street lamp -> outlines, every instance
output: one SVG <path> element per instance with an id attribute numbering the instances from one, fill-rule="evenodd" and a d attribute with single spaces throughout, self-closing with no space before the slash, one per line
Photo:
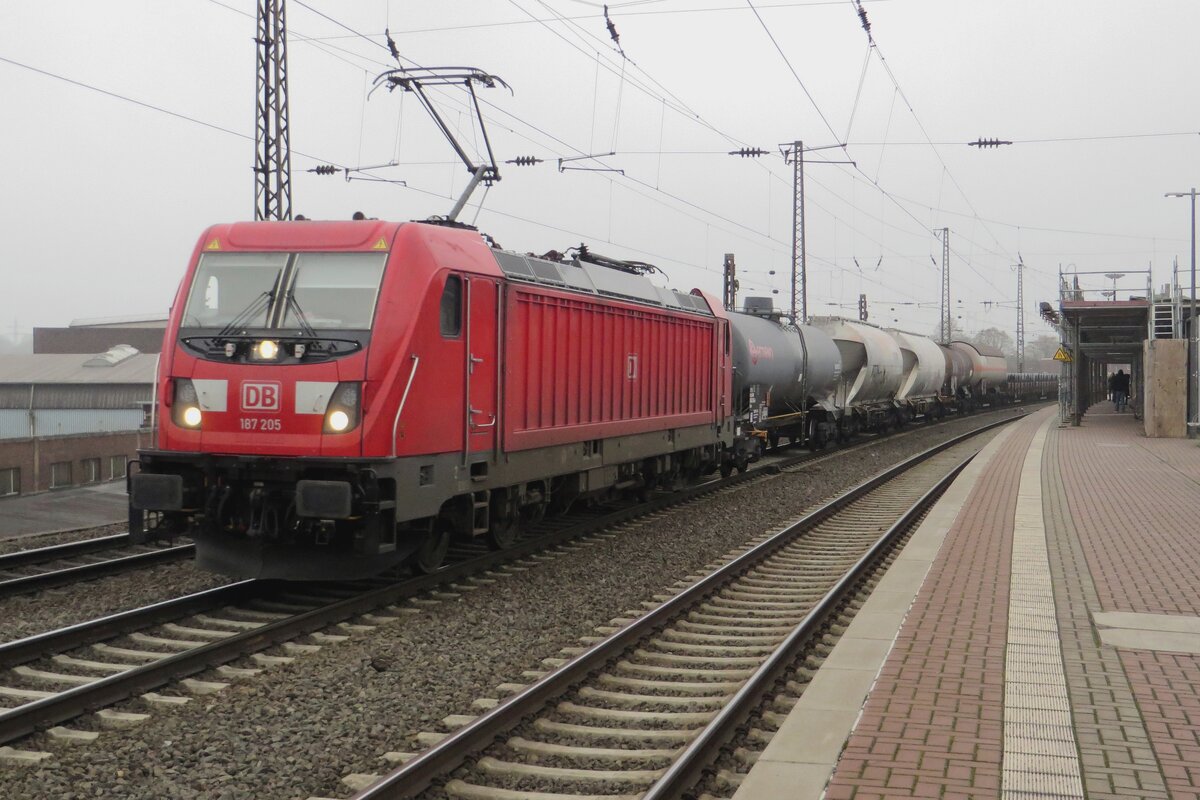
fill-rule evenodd
<path id="1" fill-rule="evenodd" d="M 1189 196 L 1191 200 L 1191 293 L 1189 323 L 1189 362 L 1191 366 L 1188 397 L 1189 405 L 1188 438 L 1195 438 L 1197 434 L 1197 408 L 1200 407 L 1197 402 L 1197 362 L 1196 297 L 1196 215 L 1195 210 L 1196 190 L 1194 186 L 1189 192 L 1176 192 L 1166 193 L 1165 197 L 1180 197 Z"/>
<path id="2" fill-rule="evenodd" d="M 1105 277 L 1109 279 L 1113 282 L 1113 289 L 1111 295 L 1111 299 L 1116 300 L 1116 281 L 1126 275 L 1123 273 L 1106 273 Z M 1106 291 L 1105 296 L 1109 295 Z"/>

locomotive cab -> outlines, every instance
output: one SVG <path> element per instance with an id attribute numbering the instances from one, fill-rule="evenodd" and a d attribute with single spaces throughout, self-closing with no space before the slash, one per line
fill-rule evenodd
<path id="1" fill-rule="evenodd" d="M 408 555 L 420 542 L 420 536 L 401 543 L 396 536 L 394 483 L 381 474 L 377 457 L 392 455 L 383 444 L 371 444 L 379 426 L 369 411 L 385 403 L 403 377 L 372 369 L 372 348 L 394 346 L 411 335 L 413 304 L 393 300 L 411 292 L 436 294 L 438 276 L 421 268 L 421 252 L 396 245 L 397 224 L 366 221 L 349 223 L 245 223 L 211 228 L 202 238 L 173 306 L 156 385 L 157 447 L 139 453 L 138 469 L 129 476 L 132 535 L 190 534 L 196 539 L 198 564 L 228 574 L 262 577 L 349 577 L 372 574 Z"/>

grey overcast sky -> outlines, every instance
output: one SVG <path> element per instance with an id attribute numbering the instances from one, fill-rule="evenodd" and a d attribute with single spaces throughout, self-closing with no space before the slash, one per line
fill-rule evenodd
<path id="1" fill-rule="evenodd" d="M 807 164 L 809 313 L 855 315 L 858 293 L 867 293 L 873 321 L 928 333 L 938 322 L 941 244 L 931 231 L 950 227 L 952 295 L 963 329 L 1015 328 L 1016 260 L 1024 257 L 1029 335 L 1049 331 L 1036 320 L 1037 301 L 1054 299 L 1059 268 L 1123 272 L 1153 268 L 1156 285 L 1169 281 L 1175 257 L 1187 271 L 1190 239 L 1188 200 L 1162 196 L 1200 183 L 1199 3 L 1194 0 L 882 0 L 864 2 L 876 48 L 870 48 L 854 3 L 723 0 L 636 0 L 608 4 L 627 61 L 612 48 L 599 3 L 580 0 L 465 0 L 421 3 L 390 0 L 287 0 L 294 210 L 311 218 L 347 218 L 355 211 L 399 221 L 447 213 L 468 175 L 412 96 L 367 91 L 375 74 L 394 66 L 382 35 L 389 28 L 407 65 L 473 65 L 503 78 L 513 88 L 480 91 L 498 160 L 534 155 L 546 161 L 533 167 L 502 166 L 503 180 L 463 215 L 510 249 L 541 252 L 586 242 L 602 253 L 658 263 L 676 288 L 720 291 L 722 253 L 736 253 L 744 295 L 771 293 L 786 307 L 791 247 L 791 171 L 778 153 L 780 142 L 848 146 L 810 153 L 808 159 L 854 160 L 857 164 Z M 0 239 L 0 333 L 66 323 L 73 318 L 165 312 L 197 239 L 206 225 L 253 216 L 255 5 L 251 0 L 7 0 L 0 5 L 0 154 Z M 457 89 L 435 97 L 470 149 L 482 143 Z M 615 155 L 574 165 L 625 171 L 558 171 L 557 158 L 612 151 Z M 392 163 L 396 165 L 329 177 L 306 172 L 319 164 L 358 167 Z M 740 146 L 764 147 L 770 154 L 754 161 L 724 154 Z M 983 151 L 964 144 L 980 137 L 1014 140 L 1012 145 Z"/>

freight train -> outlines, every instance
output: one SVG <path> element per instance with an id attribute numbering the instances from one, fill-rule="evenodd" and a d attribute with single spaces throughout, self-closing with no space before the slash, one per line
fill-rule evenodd
<path id="1" fill-rule="evenodd" d="M 744 312 L 728 312 L 708 294 L 663 289 L 646 277 L 650 265 L 604 258 L 581 246 L 573 256 L 531 256 L 499 249 L 467 225 L 361 220 L 233 223 L 211 227 L 200 238 L 172 307 L 156 381 L 157 442 L 140 454 L 128 477 L 131 534 L 136 537 L 192 535 L 199 566 L 234 576 L 332 580 L 368 576 L 406 562 L 423 572 L 438 568 L 453 537 L 485 539 L 494 549 L 510 546 L 520 526 L 578 502 L 623 492 L 676 487 L 714 472 L 741 470 L 782 438 L 820 447 L 831 441 L 997 403 L 1048 396 L 1055 384 L 1048 376 L 1009 376 L 999 353 L 961 341 L 943 347 L 923 337 L 830 317 L 794 327 L 761 300 L 750 300 Z"/>

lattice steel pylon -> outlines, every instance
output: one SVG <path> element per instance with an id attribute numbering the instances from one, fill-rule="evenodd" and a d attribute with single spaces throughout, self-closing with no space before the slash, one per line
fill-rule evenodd
<path id="1" fill-rule="evenodd" d="M 791 145 L 791 156 L 793 164 L 793 241 L 791 287 L 791 316 L 793 324 L 802 324 L 807 322 L 807 298 L 805 228 L 803 142 L 798 140 Z"/>
<path id="2" fill-rule="evenodd" d="M 1017 266 L 1017 317 L 1016 340 L 1018 372 L 1023 373 L 1025 369 L 1025 314 L 1023 296 L 1023 259 L 1019 259 Z"/>
<path id="3" fill-rule="evenodd" d="M 286 20 L 285 0 L 257 0 L 257 77 L 255 191 L 255 220 L 287 220 L 292 218 L 290 183 L 290 158 L 288 112 Z"/>
<path id="4" fill-rule="evenodd" d="M 941 317 L 941 340 L 942 344 L 948 344 L 953 334 L 952 325 L 952 311 L 950 294 L 949 260 L 950 256 L 949 231 L 948 227 L 942 229 L 943 257 L 942 266 Z"/>

